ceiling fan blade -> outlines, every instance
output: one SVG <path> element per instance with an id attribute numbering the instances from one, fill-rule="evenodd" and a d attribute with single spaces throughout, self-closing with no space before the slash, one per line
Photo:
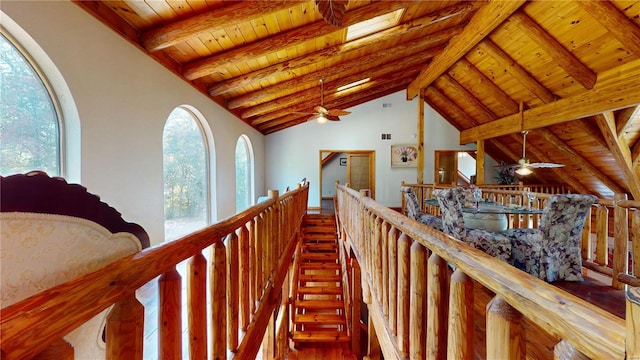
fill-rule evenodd
<path id="1" fill-rule="evenodd" d="M 352 112 L 339 109 L 329 109 L 327 113 L 328 115 L 337 116 L 349 115 Z"/>
<path id="2" fill-rule="evenodd" d="M 292 112 L 292 114 L 310 115 L 318 115 L 318 113 L 316 112 Z"/>
<path id="3" fill-rule="evenodd" d="M 532 163 L 528 165 L 530 166 L 528 167 L 535 168 L 555 168 L 562 167 L 566 166 L 564 164 L 548 163 Z"/>
<path id="4" fill-rule="evenodd" d="M 338 116 L 327 114 L 326 117 L 328 120 L 333 121 L 341 121 L 341 120 Z"/>
<path id="5" fill-rule="evenodd" d="M 315 108 L 314 106 L 314 111 L 316 111 L 318 113 L 327 114 L 328 112 L 328 110 L 322 106 L 316 106 Z"/>
<path id="6" fill-rule="evenodd" d="M 313 115 L 308 118 L 307 117 L 307 121 L 312 121 L 317 120 L 320 115 L 319 114 L 315 114 Z"/>

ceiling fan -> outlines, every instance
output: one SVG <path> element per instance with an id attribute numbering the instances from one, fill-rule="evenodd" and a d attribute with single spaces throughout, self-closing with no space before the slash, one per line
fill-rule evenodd
<path id="1" fill-rule="evenodd" d="M 302 114 L 313 115 L 307 119 L 308 121 L 315 120 L 319 123 L 322 124 L 328 121 L 340 121 L 339 116 L 347 115 L 351 113 L 351 112 L 339 109 L 328 109 L 324 107 L 324 79 L 320 79 L 321 87 L 321 105 L 314 107 L 314 112 L 295 112 L 298 114 Z"/>
<path id="2" fill-rule="evenodd" d="M 563 167 L 563 164 L 549 163 L 531 163 L 529 159 L 526 156 L 526 136 L 528 133 L 527 129 L 521 132 L 523 135 L 523 143 L 522 158 L 518 160 L 518 164 L 507 165 L 503 167 L 516 168 L 515 172 L 519 175 L 524 176 L 530 175 L 534 171 L 531 169 L 538 168 L 552 168 Z"/>

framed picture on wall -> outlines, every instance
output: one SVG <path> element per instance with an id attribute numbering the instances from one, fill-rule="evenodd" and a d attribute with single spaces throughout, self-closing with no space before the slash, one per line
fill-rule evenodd
<path id="1" fill-rule="evenodd" d="M 417 167 L 417 157 L 418 153 L 417 149 L 417 145 L 413 144 L 399 144 L 397 145 L 391 145 L 391 167 Z"/>
<path id="2" fill-rule="evenodd" d="M 347 158 L 340 158 L 339 161 L 339 165 L 342 166 L 346 166 L 347 164 Z"/>

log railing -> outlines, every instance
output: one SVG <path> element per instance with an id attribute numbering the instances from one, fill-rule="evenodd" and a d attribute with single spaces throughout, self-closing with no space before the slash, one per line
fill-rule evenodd
<path id="1" fill-rule="evenodd" d="M 627 321 L 623 320 L 591 304 L 527 274 L 508 264 L 495 259 L 457 240 L 379 204 L 365 195 L 339 185 L 336 192 L 340 231 L 360 264 L 364 300 L 369 310 L 370 337 L 376 334 L 379 347 L 386 359 L 443 359 L 472 359 L 475 352 L 480 358 L 497 359 L 525 358 L 525 328 L 521 319 L 525 319 L 541 329 L 545 329 L 557 342 L 550 357 L 562 358 L 625 359 L 640 357 L 640 347 L 637 340 L 639 303 L 637 288 L 627 290 Z M 487 307 L 485 338 L 486 348 L 484 355 L 480 349 L 474 349 L 474 285 L 482 286 L 495 296 Z"/>
<path id="2" fill-rule="evenodd" d="M 622 289 L 626 283 L 636 287 L 640 287 L 640 201 L 632 201 L 628 199 L 626 194 L 616 194 L 613 199 L 600 199 L 597 205 L 593 207 L 589 217 L 590 221 L 585 223 L 581 248 L 584 267 L 610 278 L 611 284 L 614 288 Z M 527 201 L 524 197 L 520 185 L 500 185 L 492 186 L 482 185 L 482 198 L 504 204 L 527 205 Z M 439 216 L 439 208 L 425 204 L 423 200 L 432 198 L 433 190 L 446 187 L 438 187 L 428 184 L 406 184 L 401 185 L 413 187 L 419 199 L 424 212 Z M 531 207 L 543 209 L 550 194 L 561 193 L 565 188 L 558 186 L 531 185 L 532 190 L 536 192 L 536 198 Z M 508 223 L 510 228 L 538 226 L 541 216 L 508 215 Z"/>
<path id="3" fill-rule="evenodd" d="M 286 312 L 286 301 L 280 302 L 280 293 L 291 264 L 294 249 L 299 240 L 301 223 L 307 207 L 309 185 L 307 183 L 279 197 L 278 191 L 270 191 L 268 199 L 238 214 L 175 241 L 160 244 L 113 263 L 99 270 L 55 287 L 0 310 L 1 356 L 2 360 L 39 358 L 73 359 L 73 351 L 63 339 L 64 335 L 110 306 L 114 306 L 108 317 L 106 336 L 107 359 L 142 359 L 144 307 L 135 297 L 136 290 L 158 277 L 159 298 L 158 353 L 161 359 L 182 359 L 182 333 L 188 328 L 189 336 L 188 346 L 191 359 L 213 358 L 218 359 L 232 358 L 245 359 L 256 358 L 266 329 L 275 329 L 274 312 L 283 304 Z M 182 277 L 175 267 L 184 260 L 189 260 L 186 284 L 187 297 L 185 306 L 181 305 Z M 187 312 L 188 324 L 181 324 L 183 310 Z M 212 334 L 212 345 L 208 354 L 208 332 Z M 202 253 L 206 248 L 211 254 L 208 261 Z M 207 303 L 207 293 L 211 294 L 211 302 Z M 286 324 L 277 326 L 286 329 Z"/>

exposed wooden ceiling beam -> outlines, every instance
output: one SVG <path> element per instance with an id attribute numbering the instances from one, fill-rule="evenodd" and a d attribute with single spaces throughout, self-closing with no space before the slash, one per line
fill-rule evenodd
<path id="1" fill-rule="evenodd" d="M 536 129 L 536 133 L 540 134 L 549 143 L 557 147 L 558 149 L 566 154 L 576 166 L 583 169 L 595 177 L 614 192 L 625 192 L 626 190 L 614 181 L 576 151 L 568 145 L 561 139 L 546 128 Z"/>
<path id="2" fill-rule="evenodd" d="M 441 48 L 425 51 L 409 56 L 383 63 L 376 67 L 372 67 L 373 71 L 363 71 L 352 73 L 356 69 L 343 70 L 343 66 L 335 66 L 332 75 L 330 79 L 325 79 L 324 89 L 326 94 L 331 94 L 335 92 L 337 87 L 367 78 L 373 80 L 391 74 L 396 77 L 399 72 L 404 72 L 409 71 L 414 72 L 416 66 L 422 67 L 424 63 L 434 56 Z M 305 91 L 300 91 L 244 109 L 240 115 L 244 119 L 270 112 L 285 107 L 291 109 L 295 108 L 295 104 L 303 100 L 315 99 L 317 103 L 320 98 L 320 86 L 315 76 L 304 76 L 300 77 L 300 81 L 289 81 L 282 84 L 288 84 L 294 89 L 302 83 L 306 88 L 309 82 L 315 85 Z M 348 62 L 357 67 L 360 62 L 368 60 L 359 58 Z M 360 88 L 366 88 L 368 83 L 364 83 Z M 336 79 L 332 84 L 326 81 Z"/>
<path id="3" fill-rule="evenodd" d="M 213 73 L 223 71 L 228 64 L 237 61 L 244 61 L 248 58 L 257 58 L 286 49 L 304 42 L 311 38 L 328 34 L 342 29 L 346 26 L 405 7 L 411 2 L 377 2 L 346 13 L 343 20 L 344 27 L 338 28 L 323 21 L 319 21 L 311 25 L 291 30 L 261 41 L 235 48 L 232 50 L 217 54 L 188 63 L 183 68 L 183 74 L 187 79 L 192 80 Z M 367 37 L 368 40 L 359 39 L 351 42 L 351 47 L 363 46 L 368 41 L 382 41 L 385 36 L 397 36 L 408 30 L 419 31 L 411 26 L 426 26 L 435 22 L 444 17 L 460 15 L 464 14 L 475 9 L 478 5 L 473 2 L 459 4 L 446 8 L 417 20 L 394 27 Z"/>
<path id="4" fill-rule="evenodd" d="M 481 92 L 484 96 L 475 95 L 479 98 L 493 97 L 501 107 L 503 107 L 507 113 L 513 114 L 519 112 L 519 104 L 515 101 L 498 86 L 487 76 L 480 71 L 472 64 L 462 57 L 450 70 L 449 73 L 453 78 L 458 79 L 462 77 L 465 77 L 473 79 L 475 87 L 481 88 L 481 90 L 475 90 Z"/>
<path id="5" fill-rule="evenodd" d="M 628 70 L 625 77 L 620 79 L 616 82 L 612 81 L 606 82 L 587 92 L 530 109 L 523 112 L 521 121 L 519 113 L 507 116 L 497 120 L 462 131 L 460 142 L 464 144 L 507 134 L 544 127 L 568 121 L 640 104 L 640 69 L 634 68 Z"/>
<path id="6" fill-rule="evenodd" d="M 447 73 L 445 73 L 435 83 L 437 88 L 440 82 L 447 88 L 445 89 L 453 95 L 448 97 L 450 102 L 459 102 L 471 104 L 473 108 L 477 110 L 477 113 L 481 118 L 479 122 L 484 123 L 495 120 L 497 116 L 481 102 L 481 101 Z M 478 121 L 475 121 L 470 126 L 478 125 Z M 466 115 L 471 118 L 471 113 Z"/>
<path id="7" fill-rule="evenodd" d="M 349 104 L 360 104 L 362 98 L 368 98 L 372 95 L 390 88 L 396 88 L 400 86 L 405 85 L 409 82 L 409 77 L 414 75 L 420 70 L 418 66 L 414 72 L 407 72 L 401 79 L 397 75 L 388 75 L 372 81 L 372 83 L 384 84 L 384 86 L 372 86 L 366 89 L 349 93 L 345 95 L 341 94 L 332 94 L 325 97 L 325 107 L 330 109 L 335 108 L 345 109 Z M 308 112 L 312 110 L 315 106 L 319 105 L 319 93 L 316 92 L 315 98 L 312 98 L 306 102 L 300 103 L 301 109 L 283 108 L 273 112 L 251 119 L 251 125 L 260 127 L 263 123 L 268 124 L 279 118 L 287 117 L 292 113 L 297 111 Z M 311 115 L 301 115 L 308 118 Z"/>
<path id="8" fill-rule="evenodd" d="M 637 56 L 640 56 L 640 28 L 622 12 L 616 8 L 614 4 L 608 1 L 577 1 L 577 3 L 593 17 L 597 21 L 604 27 L 623 45 L 625 49 L 633 53 Z"/>
<path id="9" fill-rule="evenodd" d="M 587 89 L 592 89 L 596 82 L 597 78 L 596 74 L 581 62 L 570 52 L 552 36 L 532 19 L 521 11 L 512 15 L 508 21 L 513 23 L 545 51 L 562 68 L 573 78 L 584 87 Z"/>
<path id="10" fill-rule="evenodd" d="M 427 87 L 450 67 L 487 36 L 497 27 L 518 9 L 525 1 L 523 0 L 512 1 L 492 1 L 483 6 L 476 12 L 463 32 L 463 33 L 453 39 L 444 51 L 428 66 L 419 75 L 407 88 L 407 99 L 412 99 L 419 94 L 420 90 Z"/>
<path id="11" fill-rule="evenodd" d="M 425 63 L 437 53 L 442 50 L 442 46 L 448 39 L 461 31 L 462 27 L 455 28 L 435 33 L 425 40 L 421 39 L 390 47 L 388 51 L 395 55 L 390 56 L 385 52 L 379 52 L 373 55 L 366 56 L 340 63 L 334 63 L 326 72 L 325 80 L 330 81 L 339 79 L 347 73 L 360 70 L 364 68 L 363 64 L 380 64 L 387 60 L 396 61 L 404 57 L 413 57 L 413 61 L 420 60 L 421 55 L 425 57 Z M 320 75 L 316 72 L 294 77 L 290 80 L 253 92 L 229 99 L 226 104 L 229 109 L 252 106 L 270 101 L 279 97 L 289 95 L 316 85 Z M 320 59 L 316 56 L 321 53 L 322 60 L 328 61 L 335 57 L 340 57 L 341 53 L 334 49 L 328 53 L 323 50 L 277 66 L 269 71 L 274 70 L 279 67 L 286 67 L 290 70 L 302 70 L 303 66 L 298 66 L 298 63 L 309 63 Z M 247 76 L 243 76 L 240 80 L 244 81 Z M 349 83 L 345 81 L 342 85 Z M 324 56 L 325 52 L 328 56 Z"/>
<path id="12" fill-rule="evenodd" d="M 300 4 L 295 2 L 283 0 L 255 0 L 247 2 L 237 2 L 225 7 L 219 8 L 157 28 L 149 30 L 143 33 L 141 37 L 142 46 L 150 52 L 154 52 L 187 40 L 188 39 L 216 28 L 220 28 L 231 24 L 245 22 L 281 10 Z"/>
<path id="13" fill-rule="evenodd" d="M 638 175 L 637 171 L 634 170 L 631 157 L 631 152 L 625 139 L 617 134 L 615 126 L 615 119 L 612 111 L 606 111 L 601 114 L 595 116 L 596 122 L 602 132 L 611 152 L 616 160 L 616 162 L 622 171 L 623 175 L 628 187 L 628 191 L 630 192 L 634 199 L 640 199 L 640 178 Z"/>
<path id="14" fill-rule="evenodd" d="M 534 78 L 523 68 L 520 65 L 488 38 L 478 44 L 477 49 L 480 52 L 488 55 L 495 59 L 500 65 L 504 67 L 507 72 L 520 82 L 520 84 L 545 103 L 548 103 L 556 100 L 557 98 L 554 94 L 547 89 Z"/>
<path id="15" fill-rule="evenodd" d="M 399 51 L 413 47 L 416 52 L 423 48 L 439 46 L 448 41 L 463 30 L 463 26 L 461 25 L 442 30 L 432 24 L 434 17 L 424 17 L 410 23 L 415 26 L 398 26 L 382 32 L 387 37 L 376 34 L 351 41 L 347 43 L 333 46 L 283 62 L 251 72 L 240 77 L 232 78 L 218 83 L 209 88 L 209 92 L 212 96 L 224 94 L 242 86 L 246 86 L 273 76 L 288 73 L 297 74 L 306 67 L 332 60 L 337 57 L 344 56 L 353 51 L 366 54 L 367 50 L 392 47 Z M 397 40 L 401 37 L 405 39 L 415 37 L 414 41 L 405 41 L 398 45 Z M 433 30 L 431 36 L 418 36 L 429 29 Z M 380 52 L 374 57 L 379 58 L 389 54 L 390 52 Z M 398 32 L 399 28 L 404 29 Z"/>
<path id="16" fill-rule="evenodd" d="M 616 130 L 618 136 L 623 135 L 627 128 L 633 125 L 633 116 L 639 107 L 637 105 L 632 107 L 626 108 L 616 112 L 615 114 Z"/>

